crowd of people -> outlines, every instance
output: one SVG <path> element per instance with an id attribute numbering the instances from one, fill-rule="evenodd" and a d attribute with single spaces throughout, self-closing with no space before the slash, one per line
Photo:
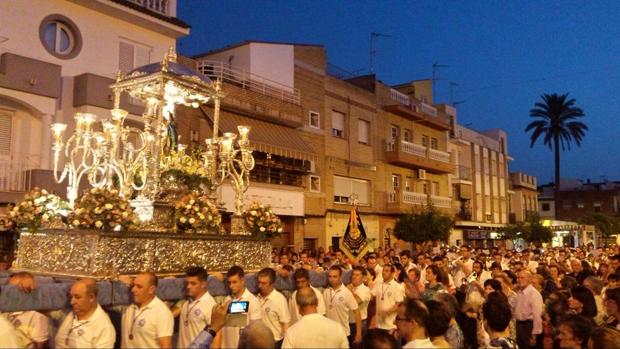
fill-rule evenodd
<path id="1" fill-rule="evenodd" d="M 256 275 L 258 291 L 255 295 L 246 288 L 244 269 L 233 265 L 225 275 L 210 275 L 226 281 L 230 293 L 228 297 L 213 297 L 207 290 L 208 273 L 201 267 L 188 267 L 185 277 L 187 298 L 171 304 L 156 297 L 158 277 L 148 271 L 122 281 L 130 284 L 133 304 L 104 309 L 97 302 L 97 283 L 90 279 L 77 280 L 70 289 L 71 311 L 3 313 L 0 317 L 0 347 L 112 348 L 116 345 L 125 348 L 450 348 L 546 348 L 620 348 L 620 250 L 616 247 L 597 248 L 586 246 L 579 248 L 557 247 L 545 249 L 533 247 L 522 251 L 508 250 L 502 247 L 489 250 L 442 246 L 430 243 L 410 249 L 378 249 L 358 261 L 350 259 L 340 250 L 317 250 L 273 249 L 271 266 L 260 270 Z M 11 276 L 8 282 L 27 292 L 36 288 L 35 277 L 22 271 Z M 294 281 L 295 290 L 276 290 L 275 285 L 277 276 Z M 327 285 L 316 288 L 315 272 L 325 272 Z M 122 315 L 116 329 L 109 317 L 115 313 Z M 242 311 L 231 314 L 231 304 L 245 305 Z"/>

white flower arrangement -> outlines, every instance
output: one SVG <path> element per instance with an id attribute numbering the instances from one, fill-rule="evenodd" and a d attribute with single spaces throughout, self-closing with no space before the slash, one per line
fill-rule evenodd
<path id="1" fill-rule="evenodd" d="M 257 235 L 263 235 L 268 237 L 272 237 L 282 233 L 284 229 L 284 225 L 280 219 L 272 210 L 270 206 L 261 204 L 257 202 L 253 202 L 243 214 L 246 226 L 251 233 Z"/>
<path id="2" fill-rule="evenodd" d="M 44 189 L 35 188 L 25 195 L 24 200 L 12 208 L 9 214 L 10 218 L 10 225 L 17 228 L 27 228 L 32 230 L 36 230 L 42 225 L 46 224 L 59 217 L 67 217 L 69 210 L 69 204 L 56 195 L 51 194 Z"/>
<path id="3" fill-rule="evenodd" d="M 216 205 L 211 202 L 207 195 L 200 195 L 196 192 L 192 192 L 184 197 L 176 204 L 175 211 L 175 221 L 178 228 L 182 230 L 189 230 L 191 229 L 196 231 L 205 230 L 218 231 L 221 225 L 221 215 Z"/>
<path id="4" fill-rule="evenodd" d="M 134 212 L 127 199 L 120 196 L 118 190 L 114 189 L 107 189 L 93 188 L 83 194 L 77 202 L 74 210 L 70 215 L 69 221 L 72 226 L 90 229 L 113 230 L 126 229 L 137 223 L 137 217 Z"/>

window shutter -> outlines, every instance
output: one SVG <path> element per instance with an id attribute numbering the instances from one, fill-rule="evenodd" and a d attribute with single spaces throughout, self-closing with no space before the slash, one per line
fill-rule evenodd
<path id="1" fill-rule="evenodd" d="M 150 63 L 150 48 L 143 46 L 135 45 L 135 67 L 139 67 Z"/>
<path id="2" fill-rule="evenodd" d="M 119 70 L 124 73 L 128 72 L 134 68 L 134 45 L 121 41 L 119 47 Z"/>
<path id="3" fill-rule="evenodd" d="M 5 112 L 1 112 L 0 115 L 0 154 L 8 154 L 11 152 L 12 130 L 12 114 Z"/>
<path id="4" fill-rule="evenodd" d="M 351 180 L 352 186 L 351 190 L 353 194 L 357 194 L 357 199 L 360 204 L 367 204 L 370 202 L 369 193 L 369 185 L 367 181 L 355 180 Z"/>
<path id="5" fill-rule="evenodd" d="M 334 196 L 342 196 L 346 197 L 350 196 L 351 185 L 349 179 L 341 177 L 335 176 L 334 177 Z"/>
<path id="6" fill-rule="evenodd" d="M 369 122 L 365 120 L 358 120 L 358 141 L 362 143 L 368 144 L 369 142 Z"/>
<path id="7" fill-rule="evenodd" d="M 345 118 L 345 114 L 336 111 L 332 111 L 332 128 L 335 129 L 339 130 L 344 131 Z"/>

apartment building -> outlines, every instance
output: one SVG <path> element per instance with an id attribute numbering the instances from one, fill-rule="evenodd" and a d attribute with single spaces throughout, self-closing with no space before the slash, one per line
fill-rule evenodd
<path id="1" fill-rule="evenodd" d="M 126 72 L 135 67 L 162 60 L 169 47 L 174 46 L 178 37 L 189 34 L 189 26 L 176 18 L 176 0 L 35 0 L 29 1 L 7 0 L 0 2 L 0 101 L 0 203 L 12 202 L 20 199 L 24 192 L 35 186 L 50 188 L 64 195 L 66 184 L 56 185 L 51 176 L 52 166 L 50 125 L 57 122 L 68 123 L 67 135 L 73 131 L 75 112 L 95 113 L 99 118 L 109 118 L 112 105 L 111 91 L 108 87 L 119 70 Z M 127 122 L 138 122 L 144 107 L 124 98 L 121 106 L 131 112 Z"/>
<path id="2" fill-rule="evenodd" d="M 450 148 L 455 156 L 456 169 L 451 175 L 453 207 L 456 213 L 455 227 L 450 239 L 452 243 L 466 243 L 478 247 L 488 247 L 500 244 L 498 232 L 502 230 L 509 221 L 509 186 L 508 163 L 512 159 L 508 153 L 507 134 L 499 129 L 484 131 L 478 131 L 459 125 L 455 124 Z"/>
<path id="3" fill-rule="evenodd" d="M 527 220 L 530 215 L 538 212 L 538 197 L 536 177 L 522 172 L 514 172 L 510 174 L 510 210 L 509 223 L 523 222 Z"/>

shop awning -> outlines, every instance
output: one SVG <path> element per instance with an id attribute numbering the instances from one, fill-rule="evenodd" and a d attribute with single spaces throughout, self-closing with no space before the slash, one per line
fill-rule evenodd
<path id="1" fill-rule="evenodd" d="M 297 130 L 292 128 L 238 115 L 226 113 L 222 113 L 220 121 L 220 127 L 223 132 L 229 132 L 238 133 L 237 126 L 240 125 L 250 126 L 251 130 L 249 136 L 251 144 L 255 150 L 263 152 L 296 159 L 315 161 L 317 157 L 313 150 L 303 139 Z"/>

